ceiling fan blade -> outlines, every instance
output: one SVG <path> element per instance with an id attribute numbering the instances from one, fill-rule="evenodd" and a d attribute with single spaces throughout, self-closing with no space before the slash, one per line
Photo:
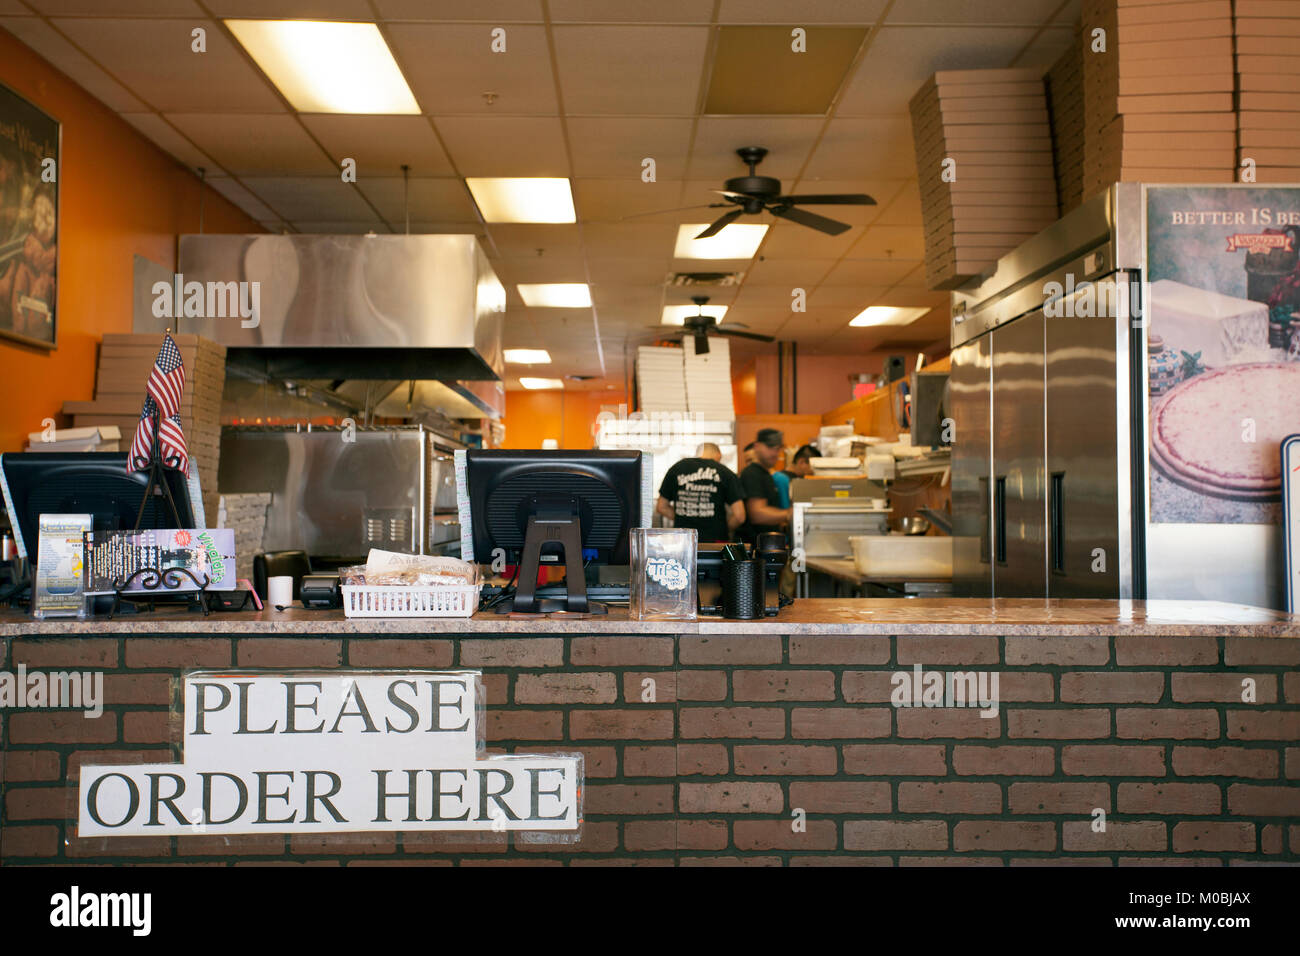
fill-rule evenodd
<path id="1" fill-rule="evenodd" d="M 876 201 L 868 195 L 862 194 L 811 194 L 805 195 L 781 196 L 772 201 L 785 205 L 831 204 L 842 205 L 875 205 Z"/>
<path id="2" fill-rule="evenodd" d="M 720 327 L 714 330 L 719 334 L 749 339 L 764 342 L 771 342 L 775 341 L 774 336 L 728 329 L 724 327 Z"/>
<path id="3" fill-rule="evenodd" d="M 733 191 L 716 189 L 710 190 L 726 197 L 734 202 L 742 202 L 753 197 L 746 194 Z"/>
<path id="4" fill-rule="evenodd" d="M 851 227 L 847 224 L 792 207 L 782 206 L 771 206 L 768 210 L 773 215 L 812 228 L 829 235 L 839 235 Z"/>
<path id="5" fill-rule="evenodd" d="M 716 203 L 718 204 L 703 204 L 652 211 L 620 217 L 619 221 L 648 216 L 661 215 L 674 212 L 722 206 L 727 204 Z"/>
<path id="6" fill-rule="evenodd" d="M 736 209 L 722 215 L 709 226 L 693 238 L 698 239 L 703 239 L 708 238 L 718 233 L 726 226 L 745 213 L 743 209 Z"/>

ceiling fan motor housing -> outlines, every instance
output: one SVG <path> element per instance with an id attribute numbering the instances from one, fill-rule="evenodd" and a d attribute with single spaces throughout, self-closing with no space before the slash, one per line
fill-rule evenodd
<path id="1" fill-rule="evenodd" d="M 772 198 L 780 195 L 781 185 L 780 180 L 770 177 L 753 175 L 737 177 L 727 180 L 725 184 L 726 191 L 768 198 Z"/>

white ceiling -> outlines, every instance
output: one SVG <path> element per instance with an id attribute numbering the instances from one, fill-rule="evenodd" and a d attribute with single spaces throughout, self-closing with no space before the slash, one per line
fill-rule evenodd
<path id="1" fill-rule="evenodd" d="M 9 30 L 189 168 L 202 167 L 213 186 L 273 232 L 401 232 L 406 226 L 401 165 L 410 165 L 409 213 L 412 231 L 477 233 L 508 290 L 505 345 L 548 348 L 556 360 L 545 375 L 597 375 L 581 388 L 624 383 L 625 357 L 655 338 L 662 304 L 689 302 L 690 290 L 663 286 L 672 271 L 747 271 L 743 285 L 711 291 L 712 302 L 730 305 L 727 319 L 798 344 L 804 352 L 847 353 L 928 344 L 947 337 L 947 295 L 925 289 L 921 221 L 907 102 L 934 70 L 1050 65 L 1070 43 L 1081 0 L 581 0 L 59 0 L 0 0 L 0 27 Z M 294 112 L 227 33 L 219 18 L 247 16 L 361 20 L 379 23 L 423 111 L 418 117 L 300 115 Z M 870 26 L 830 108 L 814 116 L 701 116 L 721 25 Z M 672 251 L 677 223 L 709 221 L 722 210 L 671 211 L 714 201 L 724 179 L 744 173 L 734 148 L 754 144 L 772 150 L 759 172 L 782 179 L 785 192 L 867 192 L 879 201 L 876 207 L 813 207 L 853 227 L 837 238 L 762 215 L 741 220 L 774 224 L 753 262 L 674 261 Z M 576 225 L 489 225 L 481 222 L 462 179 L 467 176 L 560 176 L 572 178 L 579 221 Z M 590 281 L 594 309 L 526 309 L 513 288 L 517 282 Z M 864 306 L 932 305 L 934 312 L 903 329 L 849 329 L 847 323 Z M 776 347 L 732 339 L 733 356 L 739 361 Z M 344 185 L 338 173 L 344 157 L 357 160 L 358 181 Z M 207 31 L 207 53 L 191 53 L 190 33 L 200 25 Z M 490 52 L 491 29 L 507 30 L 507 53 Z M 792 288 L 807 291 L 807 312 L 790 312 Z M 640 181 L 643 158 L 656 160 L 657 182 Z M 509 385 L 542 369 L 510 369 Z M 753 63 L 753 83 L 763 83 L 763 63 Z"/>

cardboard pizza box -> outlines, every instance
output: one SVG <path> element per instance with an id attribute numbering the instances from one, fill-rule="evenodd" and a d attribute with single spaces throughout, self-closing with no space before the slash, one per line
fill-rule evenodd
<path id="1" fill-rule="evenodd" d="M 1240 37 L 1300 37 L 1300 18 L 1238 18 L 1235 23 L 1235 36 Z"/>
<path id="2" fill-rule="evenodd" d="M 1187 2 L 1172 4 L 1133 6 L 1125 4 L 1117 5 L 1118 21 L 1121 27 L 1134 25 L 1157 24 L 1164 23 L 1171 19 L 1182 21 L 1190 21 L 1208 19 L 1230 19 L 1232 15 L 1232 6 L 1229 0 L 1201 0 L 1201 2 Z"/>

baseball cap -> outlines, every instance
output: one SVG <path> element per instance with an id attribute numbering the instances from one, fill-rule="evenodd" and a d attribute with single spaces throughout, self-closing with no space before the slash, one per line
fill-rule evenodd
<path id="1" fill-rule="evenodd" d="M 782 448 L 784 443 L 782 432 L 776 429 L 766 428 L 759 431 L 757 435 L 756 441 L 773 448 Z"/>

